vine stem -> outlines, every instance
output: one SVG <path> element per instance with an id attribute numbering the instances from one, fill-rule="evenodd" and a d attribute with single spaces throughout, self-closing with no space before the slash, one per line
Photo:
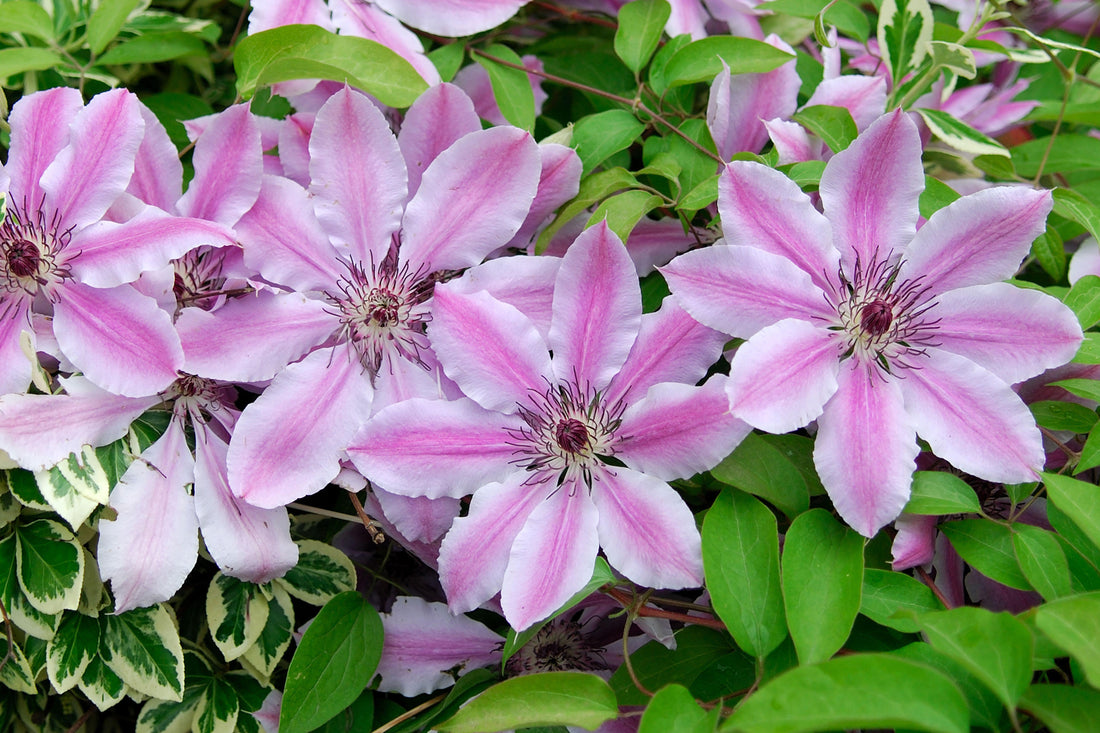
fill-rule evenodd
<path id="1" fill-rule="evenodd" d="M 695 616 L 637 604 L 629 594 L 617 588 L 606 588 L 601 591 L 610 596 L 622 605 L 632 616 L 660 618 L 704 626 L 722 631 L 727 630 L 725 625 L 720 619 Z"/>
<path id="2" fill-rule="evenodd" d="M 939 601 L 943 604 L 946 609 L 951 609 L 953 606 L 942 592 L 928 573 L 921 567 L 917 567 L 916 569 L 922 583 L 928 587 Z"/>
<path id="3" fill-rule="evenodd" d="M 434 705 L 446 699 L 448 693 L 443 693 L 432 698 L 409 710 L 397 717 L 372 731 L 372 733 L 384 733 L 390 730 L 406 720 L 411 718 Z"/>

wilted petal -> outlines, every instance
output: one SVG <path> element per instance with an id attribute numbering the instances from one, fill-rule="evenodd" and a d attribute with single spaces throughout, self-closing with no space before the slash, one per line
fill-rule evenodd
<path id="1" fill-rule="evenodd" d="M 165 389 L 176 377 L 176 373 L 183 363 L 183 351 L 168 314 L 157 307 L 156 302 L 127 286 L 101 290 L 73 281 L 66 283 L 55 306 L 53 329 L 62 351 L 91 381 L 109 392 L 134 397 L 150 395 Z"/>
<path id="2" fill-rule="evenodd" d="M 100 522 L 97 558 L 102 579 L 111 581 L 116 614 L 168 600 L 180 588 L 196 561 L 198 548 L 198 526 L 193 499 L 186 489 L 194 478 L 194 461 L 187 448 L 182 427 L 178 421 L 173 420 L 165 434 L 132 463 L 111 492 L 110 505 L 117 513 L 117 520 Z"/>
<path id="3" fill-rule="evenodd" d="M 822 176 L 819 191 L 826 215 L 832 224 L 833 241 L 840 252 L 845 271 L 852 273 L 856 259 L 863 263 L 888 260 L 902 251 L 913 237 L 918 217 L 918 199 L 924 187 L 924 174 L 921 159 L 921 145 L 916 125 L 901 109 L 880 118 L 869 126 L 847 149 L 838 153 L 830 160 Z M 889 185 L 873 184 L 887 181 Z"/>
<path id="4" fill-rule="evenodd" d="M 659 479 L 627 469 L 616 469 L 605 473 L 593 487 L 592 498 L 599 512 L 599 533 L 600 543 L 612 566 L 637 584 L 656 588 L 678 588 L 700 586 L 703 582 L 703 573 L 700 535 L 690 510 L 675 490 Z"/>
<path id="5" fill-rule="evenodd" d="M 599 548 L 597 525 L 601 517 L 585 487 L 567 482 L 534 508 L 513 541 L 501 593 L 501 604 L 505 617 L 513 628 L 519 631 L 550 615 L 582 588 L 592 575 L 594 561 Z"/>
<path id="6" fill-rule="evenodd" d="M 439 557 L 439 574 L 451 611 L 457 613 L 473 610 L 496 594 L 502 587 L 514 540 L 533 512 L 556 487 L 544 484 L 525 485 L 525 472 L 514 472 L 504 482 L 486 485 L 474 493 L 467 516 L 458 518 L 442 542 Z M 592 568 L 590 563 L 583 584 L 590 577 Z"/>
<path id="7" fill-rule="evenodd" d="M 195 450 L 196 457 L 194 494 L 195 508 L 205 545 L 220 569 L 226 574 L 252 583 L 261 584 L 280 577 L 298 563 L 298 546 L 291 540 L 289 519 L 285 508 L 263 509 L 251 505 L 235 497 L 230 489 L 226 469 L 227 445 L 210 430 L 196 429 Z"/>
<path id="8" fill-rule="evenodd" d="M 805 321 L 787 319 L 762 330 L 737 350 L 731 364 L 728 388 L 732 413 L 757 428 L 774 433 L 784 433 L 804 426 L 819 416 L 826 403 L 836 391 L 840 356 L 837 343 L 830 332 Z"/>
<path id="9" fill-rule="evenodd" d="M 621 369 L 638 335 L 642 312 L 641 296 L 635 269 L 621 241 L 603 221 L 582 233 L 566 253 L 556 279 L 549 342 L 554 355 L 553 366 L 559 380 L 566 382 L 575 380 L 601 391 Z"/>
<path id="10" fill-rule="evenodd" d="M 409 109 L 403 122 L 397 139 L 408 170 L 408 189 L 411 195 L 418 190 L 423 173 L 435 158 L 466 134 L 482 129 L 472 102 L 462 90 L 453 84 L 446 83 L 436 85 L 422 94 Z"/>
<path id="11" fill-rule="evenodd" d="M 376 414 L 353 439 L 347 451 L 356 467 L 364 476 L 391 492 L 414 496 L 464 496 L 493 481 L 500 481 L 517 469 L 509 464 L 515 449 L 507 431 L 517 421 L 498 413 L 484 410 L 471 400 L 461 399 L 453 401 L 413 399 L 395 404 Z M 440 471 L 437 466 L 446 466 L 446 471 Z"/>
<path id="12" fill-rule="evenodd" d="M 503 638 L 480 623 L 461 615 L 453 615 L 444 604 L 430 603 L 419 597 L 404 596 L 396 598 L 390 613 L 381 615 L 384 632 L 382 654 L 376 672 L 381 678 L 377 689 L 384 692 L 396 692 L 407 697 L 428 693 L 455 684 L 450 670 L 457 668 L 465 672 L 500 662 Z"/>
<path id="13" fill-rule="evenodd" d="M 496 27 L 512 17 L 527 0 L 419 0 L 415 3 L 404 0 L 377 0 L 376 4 L 409 26 L 434 34 L 451 37 L 466 36 Z"/>
<path id="14" fill-rule="evenodd" d="M 369 415 L 373 391 L 360 363 L 343 346 L 332 349 L 321 349 L 283 370 L 259 398 L 245 409 L 235 429 L 228 456 L 228 476 L 235 494 L 256 507 L 274 508 L 320 490 L 340 472 L 339 462 L 348 443 Z"/>
<path id="15" fill-rule="evenodd" d="M 460 504 L 458 498 L 442 497 L 433 499 L 425 497 L 411 497 L 389 492 L 376 486 L 373 490 L 386 518 L 396 527 L 402 536 L 410 540 L 430 543 L 439 539 L 448 531 L 460 511 Z"/>
<path id="16" fill-rule="evenodd" d="M 1020 483 L 1038 480 L 1037 471 L 1042 469 L 1045 459 L 1040 433 L 1029 410 L 1011 388 L 991 373 L 963 357 L 937 349 L 927 349 L 928 358 L 920 361 L 920 368 L 908 370 L 899 384 L 904 395 L 906 409 L 912 417 L 918 434 L 929 443 L 934 453 L 964 471 L 990 481 L 1009 483 Z"/>
<path id="17" fill-rule="evenodd" d="M 254 204 L 259 193 L 263 175 L 263 153 L 260 128 L 246 103 L 230 107 L 215 117 L 196 142 L 193 158 L 195 175 L 177 206 L 182 215 L 233 225 Z"/>
<path id="18" fill-rule="evenodd" d="M 24 96 L 12 106 L 9 122 L 11 127 L 10 150 L 7 162 L 3 169 L 10 178 L 9 189 L 14 204 L 35 206 L 43 199 L 40 178 L 52 161 L 67 144 L 70 136 L 69 126 L 60 121 L 72 120 L 83 107 L 83 101 L 79 90 L 66 87 L 57 87 Z"/>

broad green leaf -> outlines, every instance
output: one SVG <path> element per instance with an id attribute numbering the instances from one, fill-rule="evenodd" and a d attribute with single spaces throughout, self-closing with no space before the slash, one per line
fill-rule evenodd
<path id="1" fill-rule="evenodd" d="M 968 79 L 973 79 L 976 75 L 976 64 L 973 52 L 968 48 L 955 43 L 933 40 L 930 44 L 929 48 L 934 69 L 945 69 L 958 76 Z"/>
<path id="2" fill-rule="evenodd" d="M 996 141 L 942 110 L 926 109 L 921 108 L 916 110 L 936 137 L 951 148 L 970 155 L 1009 156 L 1008 150 Z"/>
<path id="3" fill-rule="evenodd" d="M 1031 178 L 1042 172 L 1048 174 L 1092 170 L 1100 169 L 1100 140 L 1087 135 L 1063 133 L 1052 139 L 1045 137 L 1025 142 L 1013 147 L 1011 153 L 1015 168 L 1021 176 Z"/>
<path id="4" fill-rule="evenodd" d="M 668 64 L 677 53 L 692 41 L 691 37 L 685 33 L 669 40 L 656 51 L 649 69 L 649 84 L 656 94 L 664 96 L 668 90 L 669 84 L 667 73 Z"/>
<path id="5" fill-rule="evenodd" d="M 699 705 L 692 694 L 684 686 L 673 684 L 663 688 L 656 693 L 646 708 L 639 725 L 638 733 L 708 733 L 714 729 L 709 724 L 708 715 Z"/>
<path id="6" fill-rule="evenodd" d="M 794 517 L 805 511 L 809 506 L 810 493 L 804 478 L 788 451 L 772 437 L 750 432 L 731 454 L 711 470 L 711 474 L 715 479 L 746 492 L 763 498 L 778 508 L 789 517 Z"/>
<path id="7" fill-rule="evenodd" d="M 1074 311 L 1083 329 L 1087 329 L 1100 321 L 1100 277 L 1093 275 L 1086 275 L 1073 284 L 1069 292 L 1064 299 L 1064 303 Z"/>
<path id="8" fill-rule="evenodd" d="M 1096 547 L 1100 548 L 1100 491 L 1095 485 L 1053 473 L 1044 473 L 1042 476 L 1050 501 L 1078 527 L 1083 531 Z"/>
<path id="9" fill-rule="evenodd" d="M 101 711 L 108 709 L 122 700 L 128 689 L 126 684 L 104 661 L 101 654 L 97 654 L 86 666 L 78 684 L 78 689 Z"/>
<path id="10" fill-rule="evenodd" d="M 789 178 L 805 190 L 813 190 L 818 188 L 825 165 L 825 161 L 806 161 L 793 164 L 784 169 Z"/>
<path id="11" fill-rule="evenodd" d="M 300 78 L 322 78 L 347 83 L 371 94 L 383 104 L 394 107 L 407 107 L 427 88 L 427 84 L 410 64 L 393 51 L 376 42 L 353 36 L 340 36 L 311 25 L 286 25 L 248 36 L 237 45 L 234 56 L 238 93 L 247 98 L 251 97 L 259 86 Z"/>
<path id="12" fill-rule="evenodd" d="M 619 10 L 618 25 L 613 42 L 615 52 L 628 68 L 637 73 L 646 65 L 656 49 L 671 11 L 669 4 L 666 0 L 635 0 L 626 4 Z"/>
<path id="13" fill-rule="evenodd" d="M 201 733 L 234 733 L 240 708 L 237 693 L 231 685 L 223 679 L 215 677 L 211 681 L 199 701 L 196 709 L 193 729 Z"/>
<path id="14" fill-rule="evenodd" d="M 487 668 L 472 670 L 458 679 L 448 693 L 441 704 L 425 712 L 424 716 L 409 720 L 415 727 L 410 729 L 425 730 L 433 730 L 437 721 L 449 719 L 458 709 L 465 702 L 499 681 L 499 677 Z"/>
<path id="15" fill-rule="evenodd" d="M 970 729 L 966 702 L 954 684 L 940 673 L 926 666 L 885 654 L 862 654 L 835 658 L 818 664 L 798 667 L 770 681 L 746 699 L 721 728 L 728 731 L 783 733 L 856 728 L 899 728 L 940 733 L 966 733 Z"/>
<path id="16" fill-rule="evenodd" d="M 581 180 L 577 196 L 569 203 L 562 207 L 552 223 L 543 229 L 536 243 L 536 253 L 541 254 L 545 252 L 551 240 L 563 226 L 598 202 L 614 193 L 640 185 L 633 174 L 620 167 L 592 173 Z"/>
<path id="17" fill-rule="evenodd" d="M 1076 190 L 1058 187 L 1053 189 L 1052 193 L 1054 202 L 1053 213 L 1076 222 L 1088 230 L 1092 237 L 1100 241 L 1100 208 Z"/>
<path id="18" fill-rule="evenodd" d="M 937 211 L 958 199 L 960 195 L 944 182 L 932 176 L 925 175 L 925 187 L 920 196 L 919 207 L 921 216 L 929 218 Z"/>
<path id="19" fill-rule="evenodd" d="M 200 696 L 190 684 L 182 702 L 149 699 L 143 706 L 139 715 L 135 733 L 188 733 L 196 729 L 195 725 L 196 711 Z"/>
<path id="20" fill-rule="evenodd" d="M 299 549 L 299 560 L 296 566 L 275 582 L 282 584 L 290 595 L 313 605 L 321 606 L 338 594 L 354 588 L 356 579 L 354 566 L 345 554 L 327 544 L 313 540 L 302 540 L 297 542 Z"/>
<path id="21" fill-rule="evenodd" d="M 933 648 L 958 662 L 996 694 L 1006 707 L 1012 708 L 1029 685 L 1032 674 L 1032 656 L 1034 643 L 1031 632 L 1025 624 L 1006 612 L 995 613 L 974 607 L 961 607 L 950 610 L 924 614 L 920 618 L 920 623 L 927 639 Z"/>
<path id="22" fill-rule="evenodd" d="M 50 69 L 57 66 L 61 66 L 66 62 L 59 54 L 49 49 L 33 47 L 20 47 L 0 49 L 0 81 L 10 76 L 28 71 L 36 71 Z"/>
<path id="23" fill-rule="evenodd" d="M 810 664 L 827 659 L 840 649 L 848 638 L 860 607 L 863 578 L 863 538 L 838 522 L 825 509 L 813 509 L 795 518 L 785 536 L 782 558 L 782 589 L 787 622 L 801 664 Z"/>
<path id="24" fill-rule="evenodd" d="M 677 203 L 677 209 L 682 211 L 693 212 L 704 208 L 715 202 L 718 196 L 718 176 L 714 175 L 704 180 L 685 194 Z"/>
<path id="25" fill-rule="evenodd" d="M 35 676 L 22 649 L 17 644 L 9 647 L 8 637 L 0 632 L 0 659 L 4 659 L 5 663 L 0 668 L 0 683 L 14 691 L 32 695 L 36 694 Z"/>
<path id="26" fill-rule="evenodd" d="M 258 638 L 239 660 L 248 666 L 255 676 L 265 682 L 269 679 L 289 647 L 294 626 L 294 615 L 292 601 L 284 587 L 274 583 L 271 587 L 271 597 L 268 601 L 268 612 L 267 619 Z"/>
<path id="27" fill-rule="evenodd" d="M 956 475 L 938 471 L 919 471 L 914 473 L 910 499 L 904 511 L 914 514 L 935 515 L 943 515 L 961 513 L 976 513 L 980 511 L 980 502 L 973 488 Z"/>
<path id="28" fill-rule="evenodd" d="M 971 729 L 980 728 L 987 728 L 991 730 L 1001 730 L 1004 713 L 1003 705 L 996 695 L 961 664 L 952 658 L 936 650 L 926 642 L 913 642 L 890 653 L 907 660 L 927 666 L 941 673 L 955 684 L 962 694 L 969 708 Z"/>
<path id="29" fill-rule="evenodd" d="M 16 562 L 19 584 L 27 598 L 35 608 L 45 614 L 55 614 L 66 609 L 76 609 L 79 603 L 84 559 L 82 547 L 70 531 L 58 522 L 42 519 L 20 526 L 17 530 Z"/>
<path id="30" fill-rule="evenodd" d="M 499 44 L 493 44 L 484 51 L 491 59 L 480 53 L 473 54 L 474 60 L 485 69 L 489 77 L 494 98 L 504 118 L 513 125 L 529 131 L 533 130 L 536 115 L 534 93 L 526 71 L 498 63 L 495 58 L 523 68 L 523 61 L 512 49 Z"/>
<path id="31" fill-rule="evenodd" d="M 1086 434 L 1094 427 L 1099 419 L 1096 412 L 1083 405 L 1070 402 L 1048 400 L 1034 402 L 1029 405 L 1037 424 L 1041 427 L 1057 431 L 1069 431 L 1075 433 Z"/>
<path id="32" fill-rule="evenodd" d="M 188 55 L 206 55 L 207 47 L 201 39 L 193 35 L 181 32 L 164 32 L 138 36 L 116 45 L 101 57 L 98 62 L 103 65 L 141 64 L 167 61 Z"/>
<path id="33" fill-rule="evenodd" d="M 111 40 L 117 36 L 130 13 L 139 6 L 142 0 L 102 0 L 89 18 L 87 28 L 87 42 L 92 53 L 97 55 L 102 53 Z"/>
<path id="34" fill-rule="evenodd" d="M 1020 523 L 1014 527 L 1013 546 L 1021 569 L 1032 586 L 1048 601 L 1069 595 L 1073 592 L 1068 561 L 1056 535 L 1042 528 Z"/>
<path id="35" fill-rule="evenodd" d="M 869 36 L 870 25 L 864 13 L 854 4 L 845 0 L 769 0 L 757 6 L 759 10 L 766 10 L 776 13 L 814 20 L 816 25 L 825 24 L 835 26 L 844 35 L 853 37 L 861 42 L 866 42 Z"/>
<path id="36" fill-rule="evenodd" d="M 616 194 L 604 200 L 592 214 L 586 226 L 591 226 L 606 219 L 609 227 L 623 242 L 627 241 L 630 233 L 639 221 L 647 214 L 665 203 L 660 196 L 641 190 L 632 190 Z"/>
<path id="37" fill-rule="evenodd" d="M 632 145 L 646 127 L 631 113 L 625 110 L 609 110 L 582 118 L 574 125 L 573 136 L 574 145 L 582 163 L 585 174 L 589 173 L 611 155 Z"/>
<path id="38" fill-rule="evenodd" d="M 686 84 L 712 81 L 719 72 L 723 71 L 722 60 L 726 62 L 732 74 L 769 72 L 794 59 L 790 54 L 764 42 L 748 38 L 728 36 L 712 36 L 689 43 L 674 54 L 662 72 L 668 88 Z"/>
<path id="39" fill-rule="evenodd" d="M 865 568 L 864 573 L 860 612 L 877 623 L 905 633 L 914 633 L 921 629 L 915 617 L 918 613 L 943 609 L 943 605 L 926 585 L 907 574 L 870 568 Z"/>
<path id="40" fill-rule="evenodd" d="M 1026 711 L 1045 724 L 1052 733 L 1094 733 L 1097 721 L 1100 720 L 1100 692 L 1084 687 L 1050 684 L 1035 684 L 1030 687 L 1019 701 L 1020 708 Z"/>
<path id="41" fill-rule="evenodd" d="M 65 612 L 57 631 L 47 644 L 47 671 L 51 684 L 58 693 L 64 692 L 78 683 L 80 678 L 91 659 L 98 654 L 100 635 L 100 627 L 97 619 L 77 612 Z"/>
<path id="42" fill-rule="evenodd" d="M 381 657 L 383 629 L 377 611 L 355 591 L 346 591 L 328 601 L 308 627 L 291 660 L 284 689 L 279 728 L 283 733 L 308 732 L 331 718 L 358 697 L 369 682 Z"/>
<path id="43" fill-rule="evenodd" d="M 1052 601 L 1040 607 L 1035 612 L 1035 624 L 1053 642 L 1072 657 L 1081 667 L 1089 684 L 1094 687 L 1100 687 L 1100 593 L 1095 592 Z"/>
<path id="44" fill-rule="evenodd" d="M 1061 237 L 1053 227 L 1048 225 L 1047 229 L 1033 241 L 1030 252 L 1039 264 L 1053 279 L 1061 280 L 1065 274 L 1068 264 L 1064 243 Z"/>
<path id="45" fill-rule="evenodd" d="M 1017 561 L 1012 542 L 1012 528 L 989 520 L 975 518 L 943 523 L 941 529 L 951 542 L 953 547 L 963 559 L 981 573 L 998 582 L 1020 590 L 1032 590 Z"/>
<path id="46" fill-rule="evenodd" d="M 427 54 L 439 73 L 443 82 L 451 82 L 465 58 L 465 44 L 456 41 L 441 45 Z"/>
<path id="47" fill-rule="evenodd" d="M 891 78 L 898 84 L 911 71 L 918 67 L 930 50 L 934 21 L 931 8 L 927 0 L 883 0 L 879 13 L 877 32 L 880 53 Z"/>
<path id="48" fill-rule="evenodd" d="M 743 655 L 732 645 L 728 635 L 714 629 L 701 626 L 688 626 L 675 634 L 676 645 L 674 649 L 667 648 L 658 641 L 648 642 L 631 655 L 633 671 L 641 684 L 652 691 L 670 684 L 679 684 L 691 689 L 710 680 L 703 680 L 703 674 L 717 665 L 734 660 L 731 655 L 740 655 L 740 660 L 748 660 L 748 676 L 743 688 L 751 685 L 755 678 L 754 662 Z M 611 685 L 620 704 L 645 706 L 649 698 L 637 688 L 624 664 L 612 675 Z"/>
<path id="49" fill-rule="evenodd" d="M 1094 426 L 1081 449 L 1080 458 L 1075 469 L 1078 472 L 1082 472 L 1100 465 L 1100 423 L 1098 426 Z"/>
<path id="50" fill-rule="evenodd" d="M 151 697 L 181 701 L 184 685 L 184 660 L 178 628 L 165 603 L 154 606 L 131 610 L 120 614 L 100 616 L 102 640 L 100 652 L 109 668 L 130 687 Z"/>
<path id="51" fill-rule="evenodd" d="M 764 657 L 779 645 L 787 635 L 780 581 L 777 523 L 774 514 L 756 499 L 739 491 L 723 491 L 707 514 L 702 528 L 702 550 L 707 584 L 715 610 L 741 649 L 758 658 Z"/>
<path id="52" fill-rule="evenodd" d="M 34 474 L 41 495 L 68 524 L 74 531 L 78 530 L 96 508 L 108 503 L 111 484 L 95 450 L 86 444 L 79 456 L 74 453 L 54 467 Z"/>
<path id="53" fill-rule="evenodd" d="M 846 108 L 834 106 L 816 105 L 800 109 L 793 118 L 823 140 L 833 152 L 840 152 L 848 147 L 858 134 L 858 130 L 850 112 Z"/>
<path id="54" fill-rule="evenodd" d="M 232 661 L 248 650 L 256 641 L 265 628 L 269 612 L 268 603 L 257 585 L 236 579 L 218 572 L 208 588 L 206 600 L 207 622 L 214 642 L 227 661 Z"/>
<path id="55" fill-rule="evenodd" d="M 49 41 L 54 38 L 54 30 L 52 18 L 41 5 L 31 0 L 8 0 L 0 4 L 0 32 L 7 33 L 19 33 L 36 37 L 42 40 Z"/>
<path id="56" fill-rule="evenodd" d="M 605 681 L 595 675 L 581 672 L 547 672 L 508 679 L 490 688 L 469 702 L 447 721 L 436 725 L 437 729 L 446 733 L 471 733 L 537 726 L 572 725 L 592 730 L 606 721 L 619 716 L 618 705 L 614 694 Z"/>

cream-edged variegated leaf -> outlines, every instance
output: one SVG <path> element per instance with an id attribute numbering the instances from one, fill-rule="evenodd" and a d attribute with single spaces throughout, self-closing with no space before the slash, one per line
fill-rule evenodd
<path id="1" fill-rule="evenodd" d="M 0 527 L 6 526 L 18 517 L 22 510 L 22 506 L 9 491 L 0 494 Z M 6 474 L 0 472 L 0 489 L 6 489 Z"/>
<path id="2" fill-rule="evenodd" d="M 194 728 L 199 699 L 197 695 L 187 695 L 182 702 L 155 700 L 150 700 L 145 703 L 139 716 L 135 733 L 190 733 Z"/>
<path id="3" fill-rule="evenodd" d="M 941 41 L 931 41 L 930 50 L 934 67 L 947 70 L 966 79 L 973 79 L 976 74 L 976 64 L 973 52 L 969 49 L 958 44 Z"/>
<path id="4" fill-rule="evenodd" d="M 163 603 L 114 615 L 100 616 L 104 623 L 103 643 L 101 649 L 107 664 L 125 683 L 139 692 L 159 699 L 181 701 L 183 692 L 184 678 L 183 654 L 177 625 L 168 607 Z"/>
<path id="5" fill-rule="evenodd" d="M 268 618 L 268 602 L 257 586 L 223 574 L 219 572 L 209 586 L 206 602 L 207 620 L 213 641 L 228 662 L 242 655 L 256 642 L 263 630 Z"/>
<path id="6" fill-rule="evenodd" d="M 918 109 L 919 113 L 935 137 L 955 150 L 971 155 L 991 155 L 1009 157 L 1009 152 L 1004 146 L 949 114 L 940 110 Z"/>
<path id="7" fill-rule="evenodd" d="M 299 557 L 298 564 L 273 583 L 282 584 L 292 596 L 313 605 L 322 606 L 335 595 L 354 588 L 356 578 L 354 566 L 345 554 L 331 546 L 314 540 L 303 540 L 298 542 L 299 548 Z"/>
<path id="8" fill-rule="evenodd" d="M 49 519 L 41 519 L 18 526 L 16 533 L 16 566 L 20 586 L 30 603 L 39 611 L 45 614 L 56 614 L 63 610 L 75 610 L 79 604 L 84 562 L 83 548 L 71 532 L 60 523 Z"/>
<path id="9" fill-rule="evenodd" d="M 6 662 L 0 669 L 0 683 L 12 690 L 33 695 L 36 691 L 34 680 L 34 674 L 23 651 L 18 644 L 14 645 L 9 649 L 7 636 L 0 634 L 0 658 L 6 658 Z"/>
<path id="10" fill-rule="evenodd" d="M 101 655 L 97 654 L 86 666 L 78 684 L 80 691 L 101 711 L 106 710 L 121 701 L 130 689 L 123 681 L 104 661 Z"/>
<path id="11" fill-rule="evenodd" d="M 258 679 L 266 684 L 278 663 L 283 657 L 289 647 L 294 626 L 294 613 L 290 594 L 279 584 L 275 582 L 271 583 L 272 594 L 268 607 L 268 618 L 257 641 L 237 660 Z"/>
<path id="12" fill-rule="evenodd" d="M 58 693 L 64 692 L 77 684 L 89 663 L 98 653 L 100 634 L 100 625 L 96 618 L 77 612 L 65 612 L 57 631 L 47 644 L 46 648 L 48 677 Z"/>
<path id="13" fill-rule="evenodd" d="M 230 684 L 223 679 L 215 677 L 210 681 L 199 701 L 192 729 L 200 733 L 234 733 L 240 709 L 239 700 L 236 692 Z"/>
<path id="14" fill-rule="evenodd" d="M 49 504 L 69 525 L 76 532 L 98 506 L 106 504 L 109 498 L 109 487 L 106 474 L 93 449 L 85 445 L 81 455 L 73 453 L 67 459 L 52 467 L 34 474 L 40 493 Z"/>
<path id="15" fill-rule="evenodd" d="M 910 72 L 917 68 L 929 52 L 933 33 L 934 18 L 928 0 L 883 0 L 878 20 L 877 35 L 881 54 L 896 86 Z"/>

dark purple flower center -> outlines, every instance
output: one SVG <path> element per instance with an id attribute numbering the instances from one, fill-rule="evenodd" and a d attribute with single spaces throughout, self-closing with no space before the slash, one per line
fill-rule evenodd
<path id="1" fill-rule="evenodd" d="M 226 278 L 222 275 L 224 251 L 204 245 L 188 252 L 183 256 L 173 261 L 174 275 L 173 292 L 180 307 L 193 306 L 207 310 L 211 309 L 217 304 L 219 296 L 227 294 L 224 290 Z"/>
<path id="2" fill-rule="evenodd" d="M 26 207 L 8 201 L 6 215 L 0 225 L 0 286 L 10 291 L 20 291 L 34 295 L 40 288 L 71 276 L 67 268 L 56 263 L 56 256 L 71 240 L 71 231 L 60 231 L 60 220 L 56 213 L 49 221 L 42 210 L 28 212 Z"/>
<path id="3" fill-rule="evenodd" d="M 530 641 L 509 658 L 506 671 L 510 677 L 540 672 L 561 671 L 591 671 L 608 669 L 608 663 L 600 656 L 599 649 L 586 636 L 578 622 L 558 619 L 541 628 Z"/>
<path id="4" fill-rule="evenodd" d="M 37 272 L 40 260 L 37 246 L 31 241 L 24 239 L 19 239 L 7 244 L 5 255 L 7 262 L 8 271 L 18 278 L 26 278 Z"/>
<path id="5" fill-rule="evenodd" d="M 555 428 L 555 437 L 559 446 L 565 451 L 573 453 L 579 453 L 588 445 L 589 439 L 588 430 L 584 423 L 574 418 L 560 420 Z"/>
<path id="6" fill-rule="evenodd" d="M 874 337 L 880 336 L 887 332 L 893 320 L 891 305 L 881 298 L 877 298 L 862 307 L 860 318 L 861 327 L 865 332 Z"/>

